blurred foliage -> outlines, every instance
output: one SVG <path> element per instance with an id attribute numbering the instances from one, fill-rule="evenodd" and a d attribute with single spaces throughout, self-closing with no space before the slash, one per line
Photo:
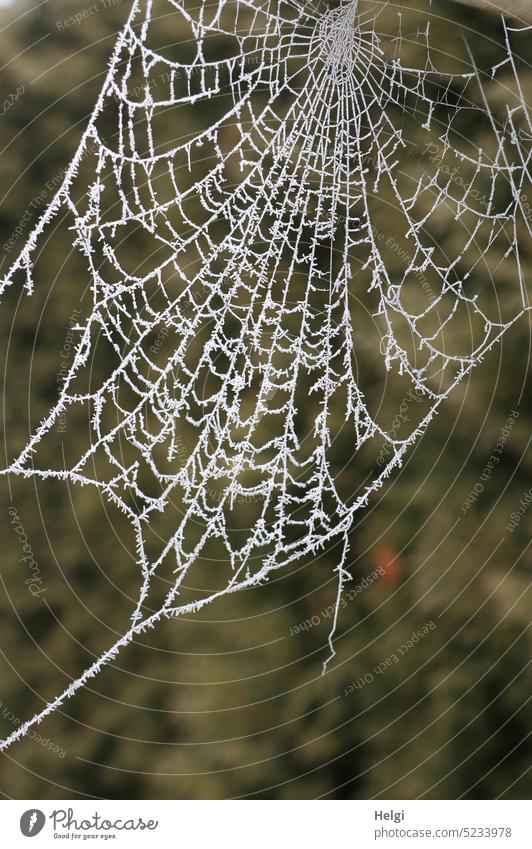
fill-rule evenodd
<path id="1" fill-rule="evenodd" d="M 336 548 L 277 573 L 266 586 L 231 596 L 190 619 L 167 622 L 145 636 L 37 731 L 67 752 L 62 758 L 31 738 L 18 743 L 1 757 L 0 789 L 6 797 L 216 798 L 239 797 L 525 798 L 530 795 L 528 733 L 531 722 L 529 662 L 531 509 L 512 533 L 505 529 L 531 483 L 529 378 L 530 326 L 524 318 L 447 401 L 403 468 L 373 498 L 351 533 L 352 588 L 380 568 L 381 576 L 345 603 L 336 640 L 337 657 L 325 677 L 321 675 L 331 617 L 321 614 L 335 601 Z M 0 730 L 3 738 L 13 727 L 13 716 L 24 720 L 114 641 L 126 624 L 139 586 L 133 540 L 125 518 L 90 489 L 14 479 L 2 484 L 2 617 L 0 621 Z M 24 85 L 24 93 L 1 118 L 1 244 L 5 244 L 28 210 L 23 235 L 9 252 L 2 251 L 4 271 L 47 202 L 74 150 L 98 94 L 116 33 L 130 11 L 128 1 L 111 3 L 66 29 L 57 24 L 86 7 L 83 3 L 54 0 L 35 6 L 20 1 L 1 13 L 2 98 Z M 6 457 L 46 413 L 56 397 L 58 369 L 72 311 L 90 308 L 90 292 L 79 259 L 72 255 L 68 229 L 57 226 L 41 261 L 40 284 L 33 297 L 11 288 L 0 312 L 5 401 L 3 408 Z M 466 34 L 483 69 L 500 60 L 501 27 L 495 18 L 441 0 L 432 4 L 442 62 L 452 63 L 459 27 Z M 36 599 L 27 589 L 28 572 L 8 508 L 15 507 L 41 572 L 44 590 Z M 500 461 L 467 511 L 460 510 L 482 475 L 512 409 L 518 411 Z M 437 625 L 380 675 L 373 672 L 430 621 Z M 362 337 L 360 344 L 368 373 L 378 375 L 378 354 Z M 74 451 L 82 430 L 70 424 L 64 437 L 64 451 Z M 442 222 L 442 239 L 451 246 L 455 237 L 452 219 Z M 391 417 L 401 402 L 401 392 L 389 400 Z M 374 680 L 350 692 L 349 685 L 367 676 Z M 523 82 L 530 92 L 531 71 L 524 62 Z M 340 457 L 350 458 L 350 444 L 340 444 Z M 166 21 L 169 42 L 180 40 Z M 382 227 L 393 233 L 393 222 L 383 216 Z M 465 117 L 461 132 L 474 134 Z"/>

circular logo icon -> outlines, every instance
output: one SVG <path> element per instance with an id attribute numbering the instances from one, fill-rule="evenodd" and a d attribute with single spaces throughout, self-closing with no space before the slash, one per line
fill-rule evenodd
<path id="1" fill-rule="evenodd" d="M 44 827 L 46 820 L 45 814 L 40 809 L 29 809 L 23 813 L 20 819 L 20 829 L 23 835 L 27 837 L 32 837 L 38 835 Z"/>

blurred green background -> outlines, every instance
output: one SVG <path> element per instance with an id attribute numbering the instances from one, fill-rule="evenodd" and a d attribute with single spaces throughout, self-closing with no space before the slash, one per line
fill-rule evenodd
<path id="1" fill-rule="evenodd" d="M 527 510 L 513 532 L 506 528 L 531 484 L 530 323 L 524 317 L 447 401 L 398 474 L 388 481 L 358 518 L 350 538 L 351 598 L 342 610 L 336 642 L 337 657 L 326 676 L 321 676 L 336 589 L 337 548 L 277 573 L 266 586 L 234 595 L 190 618 L 163 623 L 124 652 L 85 689 L 36 730 L 44 739 L 25 738 L 0 757 L 0 792 L 6 798 L 376 798 L 525 798 L 530 796 L 530 541 L 532 510 Z M 139 582 L 131 530 L 120 512 L 101 503 L 93 490 L 12 478 L 1 483 L 0 733 L 3 737 L 55 695 L 122 632 Z M 19 1 L 0 9 L 1 90 L 0 243 L 5 245 L 19 224 L 23 233 L 11 250 L 2 252 L 5 273 L 72 156 L 101 87 L 116 33 L 130 12 L 128 0 L 107 0 L 78 24 L 66 27 L 57 24 L 89 6 L 85 2 L 56 0 L 36 4 Z M 3 417 L 5 466 L 12 446 L 26 442 L 29 429 L 46 415 L 56 396 L 59 365 L 73 310 L 89 309 L 86 273 L 74 257 L 65 273 L 56 273 L 70 249 L 66 230 L 54 242 L 58 268 L 44 264 L 34 297 L 10 288 L 0 312 L 0 357 L 5 365 Z M 500 60 L 502 29 L 496 18 L 441 0 L 431 8 L 448 58 L 465 33 L 485 69 Z M 39 593 L 32 596 L 11 509 L 15 510 L 40 571 Z M 483 490 L 467 509 L 461 509 L 480 479 L 505 426 L 508 434 L 500 462 L 483 481 Z M 530 93 L 532 45 L 519 41 L 523 86 Z M 378 352 L 367 347 L 367 368 L 378 373 Z M 436 625 L 409 647 L 408 639 L 430 623 Z M 532 247 L 524 239 L 522 249 L 530 273 Z M 78 434 L 70 428 L 63 437 L 72 449 Z M 386 662 L 407 643 L 399 662 Z M 389 401 L 392 413 L 401 402 L 401 394 Z M 180 41 L 168 22 L 168 41 Z M 409 3 L 415 33 L 417 8 Z M 453 241 L 451 220 L 444 238 Z"/>

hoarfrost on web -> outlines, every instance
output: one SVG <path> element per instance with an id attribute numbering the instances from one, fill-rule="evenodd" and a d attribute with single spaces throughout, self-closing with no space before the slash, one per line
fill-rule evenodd
<path id="1" fill-rule="evenodd" d="M 135 0 L 127 23 L 119 36 L 105 84 L 64 182 L 0 287 L 22 283 L 31 295 L 41 239 L 52 219 L 67 214 L 92 285 L 92 309 L 78 328 L 79 342 L 57 403 L 4 473 L 91 485 L 124 511 L 135 529 L 140 573 L 139 594 L 130 629 L 62 694 L 0 744 L 4 749 L 81 687 L 135 637 L 161 619 L 197 610 L 219 596 L 262 582 L 270 572 L 338 538 L 343 552 L 337 569 L 339 602 L 347 572 L 348 536 L 355 514 L 402 459 L 448 394 L 528 307 L 520 259 L 519 232 L 531 227 L 524 192 L 530 176 L 530 121 L 511 48 L 511 29 L 504 23 L 505 57 L 489 73 L 476 71 L 473 59 L 456 74 L 438 71 L 430 43 L 431 28 L 405 36 L 419 47 L 420 67 L 409 67 L 401 58 L 401 31 L 384 45 L 379 28 L 380 10 L 361 11 L 356 0 L 329 9 L 287 0 L 188 3 L 184 0 Z M 367 397 L 359 371 L 370 336 L 356 321 L 362 313 L 370 316 L 384 370 L 400 375 L 425 411 L 409 434 L 382 424 Z M 354 455 L 377 443 L 385 460 L 352 498 L 340 490 L 330 457 L 335 449 L 334 416 L 351 435 Z M 67 467 L 40 465 L 40 451 L 59 420 L 81 406 L 89 411 L 92 435 L 86 451 Z M 189 601 L 182 594 L 191 568 L 213 545 L 224 552 L 229 566 L 216 590 Z M 496 316 L 474 282 L 489 249 L 514 282 Z M 148 610 L 153 577 L 172 558 L 175 579 L 160 607 Z M 108 375 L 97 387 L 84 381 L 97 345 L 107 344 Z M 494 118 L 486 89 L 502 75 L 508 99 L 504 121 Z M 484 132 L 480 142 L 462 138 L 459 121 L 462 110 L 476 110 Z M 457 229 L 455 254 L 440 250 L 435 236 L 442 219 Z M 172 52 L 157 44 L 160 20 L 167 32 L 175 20 L 184 46 Z M 235 509 L 244 498 L 253 501 L 255 513 L 244 529 L 235 526 Z M 80 166 L 94 161 L 92 179 L 80 192 Z M 157 551 L 147 539 L 158 522 L 166 529 Z M 181 138 L 183 109 L 198 115 Z M 405 172 L 413 130 L 417 154 Z M 393 217 L 393 234 L 382 226 Z"/>

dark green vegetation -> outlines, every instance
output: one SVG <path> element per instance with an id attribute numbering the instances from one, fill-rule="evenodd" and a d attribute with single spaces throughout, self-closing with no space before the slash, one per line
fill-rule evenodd
<path id="1" fill-rule="evenodd" d="M 96 796 L 134 798 L 317 797 L 529 797 L 530 658 L 530 535 L 532 512 L 519 506 L 530 487 L 530 325 L 524 318 L 446 402 L 403 468 L 373 498 L 351 533 L 350 569 L 352 576 L 336 639 L 337 658 L 326 676 L 320 678 L 336 589 L 337 548 L 276 574 L 267 586 L 232 596 L 189 619 L 164 623 L 126 651 L 87 688 L 37 730 L 45 740 L 25 739 L 1 756 L 0 791 L 8 797 Z M 125 629 L 139 583 L 132 534 L 123 514 L 99 500 L 93 489 L 16 479 L 2 482 L 2 617 L 0 623 L 0 727 L 2 738 L 66 686 Z M 129 2 L 102 3 L 78 24 L 65 26 L 65 19 L 91 4 L 51 1 L 33 9 L 19 1 L 0 18 L 3 63 L 0 173 L 2 246 L 20 229 L 1 266 L 4 272 L 48 201 L 74 151 L 100 88 L 116 31 L 128 14 Z M 39 284 L 33 298 L 12 287 L 0 309 L 1 359 L 5 366 L 5 451 L 9 459 L 54 402 L 62 363 L 71 359 L 69 319 L 90 309 L 87 277 L 79 258 L 71 253 L 68 230 L 59 228 L 39 261 Z M 500 61 L 501 28 L 495 19 L 443 1 L 434 6 L 440 67 L 448 68 L 463 55 L 462 32 L 469 38 L 481 69 Z M 379 352 L 363 338 L 359 342 L 369 385 L 381 377 Z M 61 439 L 66 457 L 74 456 L 87 432 L 69 422 Z M 442 220 L 441 243 L 451 252 L 457 233 L 451 216 Z M 404 398 L 400 386 L 384 412 L 391 423 Z M 480 131 L 465 114 L 456 130 L 468 139 Z M 383 210 L 380 228 L 393 236 L 394 221 Z M 486 470 L 502 434 L 506 440 L 495 465 Z M 339 464 L 351 456 L 351 445 L 339 442 Z M 523 254 L 530 269 L 532 249 L 523 235 Z M 414 63 L 417 47 L 407 39 L 404 49 Z M 405 416 L 416 419 L 416 403 L 410 400 Z M 523 83 L 530 93 L 531 72 L 523 69 Z M 167 21 L 168 42 L 179 41 Z M 513 512 L 524 515 L 508 530 Z M 361 584 L 378 569 L 380 578 Z M 487 257 L 494 269 L 501 258 Z"/>

